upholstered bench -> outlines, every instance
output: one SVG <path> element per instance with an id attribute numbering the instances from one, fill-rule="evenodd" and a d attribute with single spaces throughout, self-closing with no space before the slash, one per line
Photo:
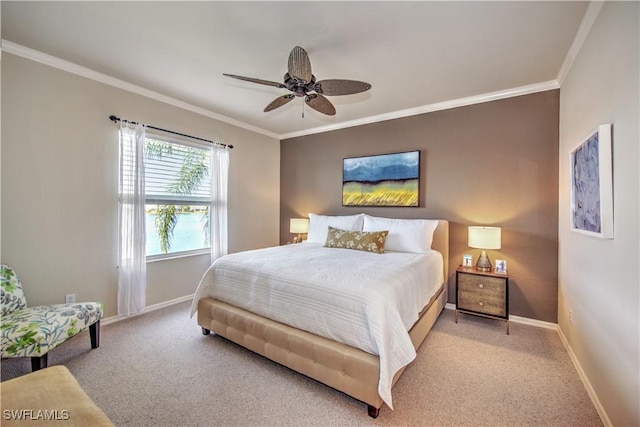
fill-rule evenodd
<path id="1" fill-rule="evenodd" d="M 33 371 L 47 367 L 47 358 L 48 352 L 89 327 L 91 347 L 95 349 L 99 346 L 99 330 L 103 309 L 102 303 L 96 302 L 89 302 L 28 307 L 22 286 L 14 270 L 3 264 L 0 268 L 0 292 L 1 312 L 0 325 L 1 337 L 0 350 L 2 358 L 30 357 Z"/>
<path id="2" fill-rule="evenodd" d="M 54 366 L 31 373 L 0 383 L 0 403 L 3 427 L 16 426 L 41 426 L 58 425 L 66 427 L 76 426 L 81 427 L 89 426 L 93 427 L 114 426 L 106 414 L 91 400 L 68 369 L 63 365 Z"/>

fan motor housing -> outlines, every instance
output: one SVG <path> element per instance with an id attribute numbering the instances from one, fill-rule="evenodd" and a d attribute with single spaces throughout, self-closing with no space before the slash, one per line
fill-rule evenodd
<path id="1" fill-rule="evenodd" d="M 302 97 L 308 94 L 306 92 L 315 90 L 316 76 L 312 75 L 311 81 L 307 83 L 289 75 L 289 73 L 284 73 L 284 83 L 287 89 L 294 93 L 297 97 Z"/>

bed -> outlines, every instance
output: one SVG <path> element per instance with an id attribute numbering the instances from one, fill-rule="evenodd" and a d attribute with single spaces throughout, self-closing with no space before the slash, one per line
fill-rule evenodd
<path id="1" fill-rule="evenodd" d="M 448 222 L 444 220 L 398 220 L 359 215 L 340 217 L 310 215 L 309 242 L 231 254 L 216 260 L 203 276 L 193 300 L 192 315 L 197 311 L 197 321 L 205 335 L 213 332 L 293 370 L 312 378 L 367 404 L 369 415 L 375 418 L 384 402 L 393 409 L 391 389 L 406 367 L 415 357 L 417 349 L 427 335 L 447 301 L 447 287 L 449 244 Z M 388 230 L 383 254 L 339 247 L 327 247 L 323 244 L 328 226 L 330 233 L 343 230 L 377 236 L 372 230 Z M 411 241 L 399 237 L 419 238 L 420 249 L 413 249 Z M 428 238 L 422 239 L 425 224 L 429 224 Z"/>

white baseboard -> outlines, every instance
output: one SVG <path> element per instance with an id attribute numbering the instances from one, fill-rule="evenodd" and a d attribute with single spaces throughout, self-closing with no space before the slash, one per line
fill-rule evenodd
<path id="1" fill-rule="evenodd" d="M 544 328 L 554 330 L 558 330 L 558 324 L 556 323 L 549 322 L 523 317 L 510 315 L 509 318 L 510 322 L 524 324 Z"/>
<path id="2" fill-rule="evenodd" d="M 612 427 L 613 425 L 588 378 L 581 366 L 566 337 L 557 323 L 548 322 L 517 316 L 510 315 L 509 318 L 511 322 L 524 324 L 539 327 L 556 331 L 576 370 L 599 416 L 605 427 Z M 457 305 L 448 302 L 445 306 L 446 309 L 455 310 Z"/>
<path id="3" fill-rule="evenodd" d="M 561 328 L 558 326 L 557 331 L 559 336 L 581 380 L 586 389 L 589 396 L 602 422 L 605 427 L 611 427 L 613 425 L 598 397 L 586 374 L 582 368 L 578 359 L 572 349 L 568 341 Z"/>
<path id="4" fill-rule="evenodd" d="M 103 318 L 101 321 L 102 326 L 117 322 L 133 317 L 160 309 L 167 307 L 193 299 L 194 294 L 190 294 L 185 296 L 155 304 L 145 307 L 144 311 L 140 313 L 133 315 L 129 316 L 121 315 L 112 316 L 107 318 Z"/>
<path id="5" fill-rule="evenodd" d="M 558 329 L 558 324 L 529 318 L 511 315 L 509 315 L 509 322 L 524 324 L 532 326 L 539 327 L 547 329 L 556 330 Z M 448 302 L 445 306 L 446 309 L 455 310 L 457 305 Z"/>

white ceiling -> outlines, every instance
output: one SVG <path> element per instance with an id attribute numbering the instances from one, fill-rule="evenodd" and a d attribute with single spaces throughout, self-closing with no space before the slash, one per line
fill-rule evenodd
<path id="1" fill-rule="evenodd" d="M 197 111 L 277 137 L 283 138 L 426 111 L 467 99 L 491 99 L 497 95 L 525 93 L 557 87 L 589 2 L 479 2 L 308 2 L 23 2 L 1 1 L 3 50 L 11 52 L 36 50 L 172 99 Z M 308 52 L 316 79 L 340 78 L 367 81 L 373 89 L 362 94 L 330 98 L 338 113 L 330 118 L 307 107 L 302 119 L 302 98 L 266 114 L 263 107 L 287 90 L 240 81 L 221 76 L 228 73 L 281 82 L 290 50 L 298 44 Z"/>

